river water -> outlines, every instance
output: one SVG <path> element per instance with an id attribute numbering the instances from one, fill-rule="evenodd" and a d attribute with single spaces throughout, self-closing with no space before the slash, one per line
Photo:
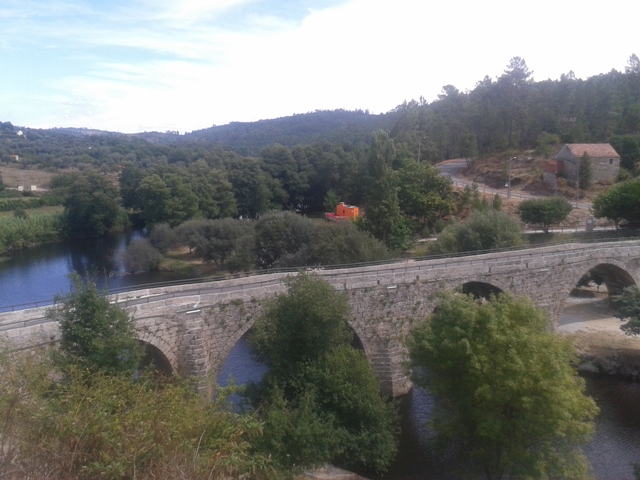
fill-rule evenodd
<path id="1" fill-rule="evenodd" d="M 116 289 L 136 285 L 175 280 L 182 278 L 172 272 L 154 272 L 146 274 L 127 275 L 117 257 L 117 253 L 123 251 L 131 240 L 142 235 L 140 230 L 96 239 L 83 239 L 41 246 L 20 251 L 14 255 L 0 259 L 0 312 L 7 311 L 11 306 L 30 303 L 50 301 L 56 294 L 67 292 L 71 286 L 67 275 L 75 270 L 84 278 L 92 277 L 101 290 L 105 288 Z"/>
<path id="2" fill-rule="evenodd" d="M 0 312 L 5 311 L 11 306 L 49 300 L 56 294 L 69 291 L 68 272 L 77 271 L 84 277 L 93 276 L 100 288 L 107 287 L 112 289 L 178 279 L 177 275 L 159 272 L 143 275 L 125 275 L 115 256 L 133 239 L 141 235 L 139 231 L 90 241 L 77 241 L 25 250 L 10 258 L 0 261 Z M 595 399 L 601 411 L 596 421 L 595 437 L 585 450 L 598 480 L 618 480 L 633 479 L 633 463 L 640 463 L 640 384 L 613 377 L 586 376 L 587 393 Z M 433 406 L 433 399 L 428 392 L 416 388 L 400 400 L 402 427 L 400 454 L 388 473 L 373 480 L 435 480 L 460 479 L 461 475 L 456 468 L 455 458 L 433 451 L 429 445 L 429 436 L 425 427 Z M 264 366 L 253 361 L 245 338 L 236 343 L 218 379 L 224 385 L 228 377 L 233 376 L 238 384 L 260 379 L 265 370 Z"/>

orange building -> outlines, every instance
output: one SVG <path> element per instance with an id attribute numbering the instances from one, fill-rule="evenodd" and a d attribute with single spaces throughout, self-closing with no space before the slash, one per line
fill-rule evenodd
<path id="1" fill-rule="evenodd" d="M 346 219 L 355 220 L 359 215 L 359 208 L 355 206 L 347 205 L 346 206 L 344 202 L 340 202 L 340 204 L 336 206 L 336 213 L 326 213 L 325 215 L 327 219 L 332 220 L 342 220 Z"/>

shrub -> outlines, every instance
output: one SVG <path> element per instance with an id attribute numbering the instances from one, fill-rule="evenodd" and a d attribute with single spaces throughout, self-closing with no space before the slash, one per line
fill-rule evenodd
<path id="1" fill-rule="evenodd" d="M 465 223 L 453 223 L 446 227 L 439 235 L 437 241 L 431 246 L 431 253 L 442 254 L 504 248 L 522 245 L 524 241 L 520 225 L 505 213 L 493 210 L 486 211 L 475 211 Z"/>
<path id="2" fill-rule="evenodd" d="M 163 257 L 159 250 L 153 247 L 148 239 L 141 238 L 132 240 L 125 250 L 121 255 L 121 259 L 127 271 L 135 273 L 146 272 L 152 271 L 158 269 Z"/>
<path id="3" fill-rule="evenodd" d="M 51 380 L 60 377 L 43 356 L 17 352 L 0 356 L 0 444 L 0 469 L 3 479 L 45 478 L 122 480 L 126 478 L 179 480 L 187 478 L 197 480 L 216 478 L 275 478 L 270 459 L 252 452 L 251 446 L 260 434 L 260 426 L 254 417 L 235 414 L 227 408 L 225 391 L 219 392 L 214 401 L 195 392 L 187 382 L 175 378 L 167 380 L 143 375 L 135 381 L 129 378 L 96 373 L 88 377 L 77 368 L 68 369 L 62 383 Z"/>
<path id="4" fill-rule="evenodd" d="M 159 250 L 161 253 L 166 254 L 170 249 L 175 247 L 179 242 L 179 237 L 176 231 L 170 227 L 167 223 L 161 223 L 153 226 L 148 238 L 152 246 Z"/>

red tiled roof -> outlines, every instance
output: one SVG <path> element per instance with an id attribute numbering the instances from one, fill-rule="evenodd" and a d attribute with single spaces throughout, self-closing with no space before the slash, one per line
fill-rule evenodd
<path id="1" fill-rule="evenodd" d="M 601 158 L 606 157 L 619 158 L 619 155 L 609 143 L 605 143 L 603 144 L 569 144 L 567 145 L 571 153 L 577 158 L 580 158 L 584 155 L 585 151 L 590 158 Z"/>

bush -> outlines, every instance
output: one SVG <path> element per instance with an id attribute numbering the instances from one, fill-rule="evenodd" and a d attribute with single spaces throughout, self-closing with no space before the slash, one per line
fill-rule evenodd
<path id="1" fill-rule="evenodd" d="M 505 248 L 523 245 L 524 241 L 520 225 L 505 213 L 493 210 L 474 212 L 465 223 L 455 223 L 448 226 L 438 235 L 437 241 L 432 244 L 431 253 L 440 254 L 467 252 L 500 248 Z"/>
<path id="2" fill-rule="evenodd" d="M 114 480 L 129 478 L 148 480 L 161 478 L 166 480 L 226 478 L 274 479 L 274 471 L 268 458 L 251 452 L 251 446 L 260 434 L 260 426 L 254 417 L 237 415 L 227 409 L 225 392 L 218 392 L 215 401 L 197 394 L 186 382 L 176 379 L 165 380 L 144 375 L 134 382 L 129 378 L 96 373 L 88 377 L 76 368 L 67 369 L 64 382 L 56 383 L 51 380 L 61 377 L 42 356 L 19 352 L 0 356 L 0 447 L 0 469 L 3 479 L 14 480 L 29 478 L 61 478 L 75 480 L 105 479 Z"/>
<path id="3" fill-rule="evenodd" d="M 125 267 L 128 272 L 136 273 L 147 272 L 155 270 L 159 267 L 163 257 L 159 250 L 153 247 L 148 239 L 142 238 L 132 240 L 125 250 L 121 255 L 121 259 Z"/>
<path id="4" fill-rule="evenodd" d="M 62 237 L 63 222 L 61 214 L 39 214 L 30 216 L 23 218 L 14 216 L 0 218 L 0 253 L 7 251 L 11 251 L 60 240 Z"/>
<path id="5" fill-rule="evenodd" d="M 179 243 L 179 237 L 176 231 L 170 227 L 167 223 L 155 224 L 148 237 L 152 246 L 159 250 L 161 253 L 165 254 Z"/>

